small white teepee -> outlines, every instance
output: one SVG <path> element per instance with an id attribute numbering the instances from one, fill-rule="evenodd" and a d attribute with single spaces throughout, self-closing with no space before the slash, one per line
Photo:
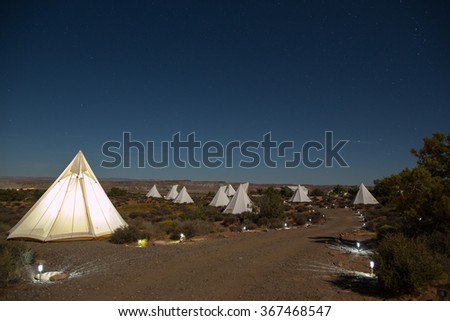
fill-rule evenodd
<path id="1" fill-rule="evenodd" d="M 165 197 L 165 199 L 173 200 L 174 199 L 178 196 L 178 190 L 177 192 L 178 185 L 176 184 L 177 185 L 173 185 L 168 193 Z"/>
<path id="2" fill-rule="evenodd" d="M 378 202 L 363 184 L 361 183 L 359 190 L 357 194 L 353 203 L 354 205 L 359 204 L 378 204 Z"/>
<path id="3" fill-rule="evenodd" d="M 235 194 L 227 206 L 224 210 L 223 213 L 227 214 L 239 214 L 243 212 L 251 211 L 252 207 L 252 203 L 246 192 L 247 188 L 248 190 L 248 185 L 244 184 L 240 184 Z"/>
<path id="4" fill-rule="evenodd" d="M 307 195 L 303 186 L 299 185 L 298 185 L 293 196 L 289 199 L 289 202 L 311 202 L 311 200 Z"/>
<path id="5" fill-rule="evenodd" d="M 226 187 L 225 192 L 228 197 L 230 197 L 234 196 L 236 192 L 232 185 L 230 184 L 229 183 Z"/>
<path id="6" fill-rule="evenodd" d="M 177 196 L 174 200 L 173 202 L 176 203 L 194 203 L 194 202 L 188 193 L 186 187 L 183 187 Z"/>
<path id="7" fill-rule="evenodd" d="M 298 184 L 297 186 L 288 186 L 288 188 L 295 192 L 298 188 Z M 304 191 L 306 194 L 307 195 L 308 195 L 309 191 L 305 186 L 301 186 Z"/>
<path id="8" fill-rule="evenodd" d="M 35 239 L 41 241 L 92 239 L 110 236 L 116 229 L 127 225 L 113 205 L 102 188 L 81 151 L 80 150 L 76 156 L 51 186 L 17 224 L 9 232 L 8 239 L 17 238 Z"/>
<path id="9" fill-rule="evenodd" d="M 153 185 L 153 186 L 146 195 L 146 197 L 160 198 L 162 197 L 158 191 L 156 185 Z"/>
<path id="10" fill-rule="evenodd" d="M 225 190 L 227 186 L 223 185 L 225 186 L 220 186 L 212 201 L 210 202 L 209 206 L 220 207 L 227 206 L 230 200 L 229 199 L 225 192 Z"/>

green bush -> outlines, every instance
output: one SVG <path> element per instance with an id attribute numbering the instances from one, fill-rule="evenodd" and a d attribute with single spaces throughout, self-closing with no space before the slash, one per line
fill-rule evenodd
<path id="1" fill-rule="evenodd" d="M 129 226 L 121 227 L 115 230 L 111 237 L 110 242 L 114 243 L 115 244 L 125 244 L 130 243 L 137 242 L 137 240 L 148 237 L 148 236 L 141 232 L 137 227 L 131 225 L 127 225 Z"/>
<path id="2" fill-rule="evenodd" d="M 374 258 L 377 265 L 375 272 L 379 278 L 381 284 L 384 289 L 394 294 L 411 293 L 415 292 L 425 286 L 429 285 L 440 277 L 444 271 L 442 265 L 438 263 L 438 259 L 428 247 L 426 241 L 422 238 L 408 238 L 401 234 L 387 234 L 380 243 Z"/>
<path id="3" fill-rule="evenodd" d="M 159 223 L 159 227 L 167 234 L 169 234 L 173 233 L 176 229 L 179 223 L 177 221 L 169 220 L 165 220 Z"/>
<path id="4" fill-rule="evenodd" d="M 25 267 L 34 263 L 35 257 L 35 252 L 30 248 L 21 243 L 13 242 L 0 242 L 0 287 L 5 287 L 9 284 L 16 282 L 20 279 L 23 273 Z"/>
<path id="5" fill-rule="evenodd" d="M 376 229 L 377 239 L 380 240 L 384 239 L 388 234 L 398 233 L 398 229 L 390 225 L 386 224 L 385 224 Z"/>
<path id="6" fill-rule="evenodd" d="M 122 197 L 127 195 L 127 190 L 116 187 L 114 187 L 106 194 L 110 197 Z"/>
<path id="7" fill-rule="evenodd" d="M 283 201 L 280 196 L 275 190 L 276 189 L 269 187 L 271 188 L 266 189 L 263 195 L 257 200 L 258 206 L 260 210 L 259 215 L 261 217 L 266 217 L 270 219 L 275 218 L 283 218 L 284 214 Z"/>

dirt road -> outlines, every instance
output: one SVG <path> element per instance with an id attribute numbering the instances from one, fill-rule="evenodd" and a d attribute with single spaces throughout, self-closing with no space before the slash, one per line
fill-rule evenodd
<path id="1" fill-rule="evenodd" d="M 218 237 L 202 241 L 162 246 L 151 246 L 144 248 L 115 245 L 105 241 L 50 243 L 29 243 L 46 263 L 46 270 L 63 270 L 71 275 L 70 279 L 50 284 L 39 284 L 28 280 L 8 289 L 1 294 L 1 300 L 372 300 L 376 298 L 336 286 L 334 281 L 340 268 L 365 268 L 364 259 L 356 255 L 339 253 L 325 242 L 328 238 L 335 238 L 342 232 L 350 230 L 360 224 L 350 209 L 324 209 L 327 220 L 326 224 L 303 228 L 258 232 L 236 233 L 228 237 Z"/>

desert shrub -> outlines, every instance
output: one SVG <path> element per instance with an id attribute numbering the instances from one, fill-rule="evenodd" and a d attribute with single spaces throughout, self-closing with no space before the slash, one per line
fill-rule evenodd
<path id="1" fill-rule="evenodd" d="M 325 195 L 325 194 L 323 190 L 316 188 L 314 189 L 313 189 L 309 195 L 312 196 L 316 196 L 314 197 L 320 196 L 318 197 L 323 196 Z"/>
<path id="2" fill-rule="evenodd" d="M 284 198 L 288 198 L 292 197 L 294 193 L 289 187 L 285 186 L 284 186 L 280 189 L 279 193 L 281 197 L 282 196 Z"/>
<path id="3" fill-rule="evenodd" d="M 264 193 L 257 201 L 259 209 L 259 213 L 260 217 L 275 218 L 282 218 L 284 214 L 283 202 L 279 194 L 275 190 L 274 188 L 267 188 Z"/>
<path id="4" fill-rule="evenodd" d="M 117 188 L 119 187 L 114 187 L 106 194 L 110 197 L 123 197 L 127 195 L 127 191 L 125 189 Z"/>
<path id="5" fill-rule="evenodd" d="M 165 220 L 159 223 L 159 227 L 167 234 L 169 234 L 173 233 L 176 229 L 179 223 L 177 221 L 171 220 Z"/>
<path id="6" fill-rule="evenodd" d="M 207 217 L 209 221 L 216 222 L 222 221 L 224 217 L 220 209 L 215 207 L 207 206 L 205 210 L 205 214 Z"/>
<path id="7" fill-rule="evenodd" d="M 22 190 L 10 189 L 0 189 L 0 201 L 5 201 L 10 202 L 21 201 L 25 199 L 26 193 L 26 192 Z"/>
<path id="8" fill-rule="evenodd" d="M 225 226 L 229 226 L 233 224 L 238 220 L 236 216 L 234 214 L 230 214 L 226 215 L 225 213 L 223 221 L 222 225 L 223 224 Z"/>
<path id="9" fill-rule="evenodd" d="M 0 242 L 0 287 L 6 287 L 7 285 L 17 281 L 20 279 L 23 273 L 26 266 L 34 263 L 35 257 L 35 252 L 30 248 L 21 243 L 13 242 Z"/>
<path id="10" fill-rule="evenodd" d="M 269 227 L 270 225 L 270 220 L 266 217 L 261 217 L 257 220 L 257 224 L 258 226 L 262 226 Z"/>
<path id="11" fill-rule="evenodd" d="M 115 244 L 124 244 L 136 242 L 139 239 L 148 237 L 148 236 L 141 232 L 137 227 L 132 225 L 127 225 L 129 226 L 121 227 L 119 228 L 114 231 L 111 237 L 110 242 L 114 243 Z"/>
<path id="12" fill-rule="evenodd" d="M 270 227 L 273 228 L 280 228 L 284 227 L 284 222 L 285 224 L 284 220 L 283 220 L 279 218 L 273 218 L 271 219 L 270 220 Z"/>
<path id="13" fill-rule="evenodd" d="M 441 230 L 436 230 L 431 233 L 432 234 L 427 235 L 427 242 L 430 248 L 435 252 L 445 256 L 450 259 L 450 239 L 449 234 L 450 232 L 448 228 L 446 230 L 445 228 Z M 450 270 L 450 265 L 448 265 L 448 266 Z"/>
<path id="14" fill-rule="evenodd" d="M 398 232 L 398 229 L 390 225 L 389 225 L 386 224 L 381 226 L 376 229 L 377 237 L 378 240 L 382 240 L 383 239 L 389 234 Z"/>
<path id="15" fill-rule="evenodd" d="M 377 264 L 375 271 L 383 288 L 395 294 L 410 293 L 414 292 L 438 279 L 443 273 L 443 266 L 439 264 L 435 255 L 428 247 L 425 241 L 421 238 L 408 238 L 401 234 L 387 234 L 380 243 L 374 258 Z"/>
<path id="16" fill-rule="evenodd" d="M 309 210 L 310 208 L 304 205 L 299 205 L 295 207 L 295 210 L 298 212 L 304 212 Z"/>
<path id="17" fill-rule="evenodd" d="M 307 219 L 304 214 L 298 213 L 296 213 L 293 217 L 294 223 L 297 225 L 305 225 L 307 223 Z"/>
<path id="18" fill-rule="evenodd" d="M 180 233 L 183 233 L 187 238 L 191 238 L 195 236 L 205 235 L 211 233 L 214 229 L 213 224 L 207 221 L 199 220 L 194 220 L 190 221 L 186 221 L 180 222 L 177 227 L 172 233 L 171 238 L 179 239 Z"/>

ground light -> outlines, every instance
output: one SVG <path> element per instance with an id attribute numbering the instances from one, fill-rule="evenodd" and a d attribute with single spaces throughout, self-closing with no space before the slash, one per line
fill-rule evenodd
<path id="1" fill-rule="evenodd" d="M 370 261 L 369 264 L 371 271 L 371 276 L 373 276 L 373 272 L 374 266 L 375 265 L 374 261 Z"/>
<path id="2" fill-rule="evenodd" d="M 148 243 L 148 240 L 146 239 L 140 239 L 139 241 L 138 239 L 137 245 L 138 243 L 138 247 L 147 247 Z"/>
<path id="3" fill-rule="evenodd" d="M 356 246 L 358 251 L 362 250 L 360 248 L 361 245 L 360 242 L 356 242 Z"/>
<path id="4" fill-rule="evenodd" d="M 44 267 L 43 263 L 39 263 L 37 268 L 39 273 L 39 281 L 41 281 L 41 276 L 44 269 Z"/>

